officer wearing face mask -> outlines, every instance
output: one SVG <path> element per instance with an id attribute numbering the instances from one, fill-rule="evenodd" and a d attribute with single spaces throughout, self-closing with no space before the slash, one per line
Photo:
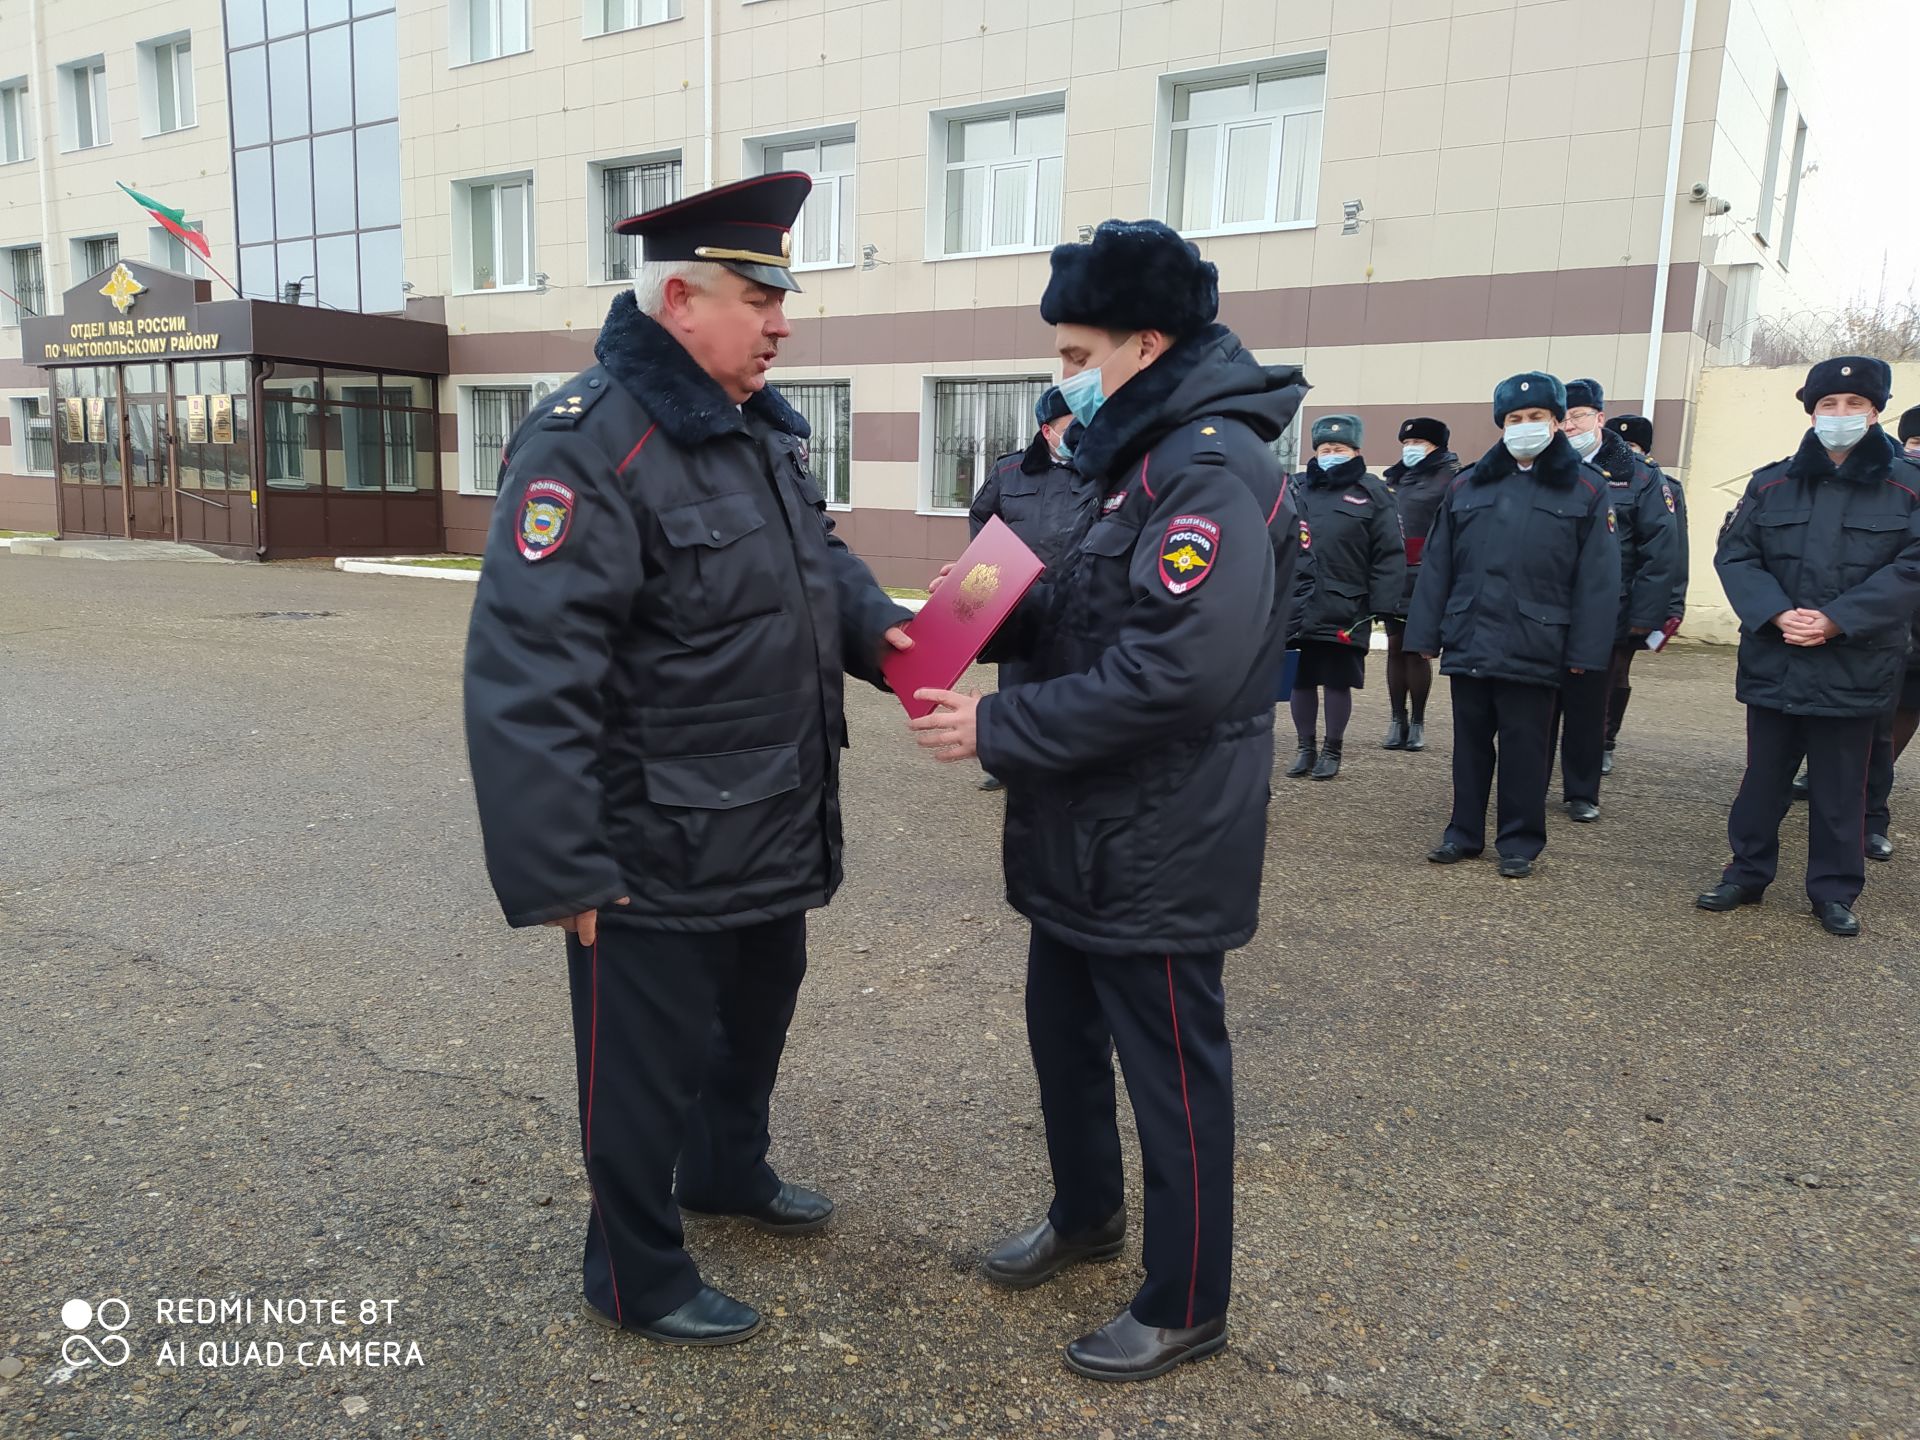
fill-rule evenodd
<path id="1" fill-rule="evenodd" d="M 1499 768 L 1497 852 L 1502 876 L 1525 879 L 1546 843 L 1546 793 L 1551 757 L 1550 728 L 1555 697 L 1569 674 L 1603 672 L 1610 658 L 1620 581 L 1621 552 L 1604 479 L 1581 462 L 1560 426 L 1567 412 L 1566 387 L 1552 375 L 1529 373 L 1511 377 L 1495 390 L 1493 413 L 1504 439 L 1454 481 L 1434 520 L 1407 622 L 1406 646 L 1434 659 L 1451 681 L 1454 732 L 1452 817 L 1441 843 L 1427 857 L 1434 864 L 1456 864 L 1484 850 L 1487 800 Z"/>
<path id="2" fill-rule="evenodd" d="M 1563 737 L 1560 755 L 1564 804 L 1571 819 L 1582 824 L 1597 821 L 1611 689 L 1625 683 L 1633 659 L 1649 634 L 1663 625 L 1669 613 L 1678 540 L 1677 507 L 1670 487 L 1633 453 L 1624 440 L 1605 428 L 1605 391 L 1596 379 L 1578 379 L 1568 385 L 1568 414 L 1562 425 L 1574 449 L 1606 485 L 1622 553 L 1622 585 L 1615 609 L 1615 634 L 1611 661 L 1604 671 L 1569 676 L 1563 684 L 1557 718 Z"/>
<path id="3" fill-rule="evenodd" d="M 1424 718 L 1432 684 L 1432 667 L 1426 657 L 1404 645 L 1405 621 L 1417 580 L 1424 546 L 1436 512 L 1460 469 L 1458 457 L 1450 449 L 1450 428 L 1436 418 L 1416 417 L 1403 421 L 1398 435 L 1402 448 L 1400 460 L 1386 469 L 1382 478 L 1397 507 L 1406 553 L 1406 582 L 1402 601 L 1384 626 L 1388 641 L 1386 665 L 1391 721 L 1381 748 L 1417 752 L 1424 749 Z"/>
<path id="4" fill-rule="evenodd" d="M 1801 757 L 1808 759 L 1810 790 L 1806 893 L 1823 928 L 1840 937 L 1860 933 L 1853 907 L 1864 884 L 1863 803 L 1876 720 L 1895 705 L 1903 681 L 1911 623 L 1920 607 L 1920 465 L 1906 458 L 1878 423 L 1891 391 L 1891 370 L 1879 360 L 1854 355 L 1816 364 L 1798 394 L 1813 422 L 1796 455 L 1757 471 L 1723 528 L 1714 563 L 1741 624 L 1737 696 L 1747 708 L 1748 764 L 1728 820 L 1732 858 L 1719 885 L 1697 897 L 1700 909 L 1721 912 L 1760 902 L 1777 872 L 1780 824 L 1790 808 L 1790 786 Z"/>
<path id="5" fill-rule="evenodd" d="M 1681 482 L 1666 473 L 1651 457 L 1655 433 L 1650 419 L 1632 414 L 1609 417 L 1604 428 L 1619 436 L 1665 487 L 1662 498 L 1671 501 L 1677 533 L 1673 590 L 1663 627 L 1674 626 L 1684 617 L 1690 572 L 1690 546 L 1685 495 Z M 1602 776 L 1612 774 L 1614 763 L 1614 752 L 1632 691 L 1628 673 L 1624 668 L 1610 687 L 1605 745 L 1601 768 Z"/>
<path id="6" fill-rule="evenodd" d="M 1064 547 L 1082 510 L 1097 498 L 1095 485 L 1080 478 L 1069 463 L 1072 452 L 1069 429 L 1077 428 L 1059 386 L 1047 389 L 1034 406 L 1038 430 L 1027 450 L 1012 452 L 996 461 L 969 508 L 970 537 L 977 536 L 989 519 L 998 516 L 1044 564 L 1052 565 Z M 999 666 L 999 687 L 1004 689 L 1023 682 L 1027 673 L 1021 662 L 1009 661 Z M 980 783 L 981 790 L 999 790 L 1003 781 L 989 774 Z"/>

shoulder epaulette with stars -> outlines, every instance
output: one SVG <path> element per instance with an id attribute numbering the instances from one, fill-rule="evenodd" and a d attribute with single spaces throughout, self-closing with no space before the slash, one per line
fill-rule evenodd
<path id="1" fill-rule="evenodd" d="M 543 429 L 572 428 L 608 390 L 609 382 L 604 375 L 593 374 L 577 378 L 571 385 L 556 393 L 536 417 Z"/>

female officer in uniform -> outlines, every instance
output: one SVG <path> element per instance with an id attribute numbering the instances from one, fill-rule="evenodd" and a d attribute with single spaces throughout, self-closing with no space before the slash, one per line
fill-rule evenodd
<path id="1" fill-rule="evenodd" d="M 1404 604 L 1405 553 L 1395 501 L 1381 482 L 1370 474 L 1360 450 L 1363 423 L 1354 415 L 1321 416 L 1312 426 L 1313 462 L 1292 488 L 1299 515 L 1302 553 L 1297 586 L 1299 667 L 1290 701 L 1299 750 L 1287 776 L 1325 781 L 1339 774 L 1353 690 L 1364 686 L 1373 615 L 1391 615 Z M 1315 750 L 1320 690 L 1325 689 L 1326 728 L 1323 749 Z"/>

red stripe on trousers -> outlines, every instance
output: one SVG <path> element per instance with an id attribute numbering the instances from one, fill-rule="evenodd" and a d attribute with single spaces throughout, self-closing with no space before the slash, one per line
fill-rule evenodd
<path id="1" fill-rule="evenodd" d="M 610 1278 L 613 1286 L 616 1323 L 622 1321 L 618 1283 L 613 1261 L 611 1239 L 592 1179 L 591 1140 L 594 1081 L 597 1057 L 598 965 L 597 939 L 591 949 L 591 1006 L 589 1076 L 585 1123 L 586 1166 L 593 1210 L 602 1230 L 603 1240 L 606 1246 Z"/>
<path id="2" fill-rule="evenodd" d="M 1169 995 L 1169 1006 L 1181 1083 L 1182 1098 L 1188 1132 L 1192 1165 L 1194 1205 L 1193 1246 L 1186 1320 L 1186 1329 L 1194 1325 L 1194 1309 L 1200 1253 L 1200 1176 L 1195 1135 L 1178 1021 L 1171 958 L 1169 954 L 1165 958 Z"/>

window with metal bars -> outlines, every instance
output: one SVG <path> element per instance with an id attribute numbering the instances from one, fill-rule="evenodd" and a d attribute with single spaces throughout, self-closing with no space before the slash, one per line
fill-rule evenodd
<path id="1" fill-rule="evenodd" d="M 1040 376 L 1009 380 L 937 380 L 934 389 L 934 427 L 931 508 L 937 510 L 966 510 L 992 462 L 1001 455 L 1026 448 L 1035 432 L 1034 405 L 1052 381 Z"/>
<path id="2" fill-rule="evenodd" d="M 1292 474 L 1298 471 L 1300 464 L 1299 448 L 1301 424 L 1298 413 L 1284 432 L 1271 443 L 1270 449 L 1280 465 L 1283 474 Z"/>
<path id="3" fill-rule="evenodd" d="M 43 254 L 39 245 L 13 248 L 9 253 L 10 289 L 18 304 L 8 304 L 7 323 L 17 323 L 21 313 L 44 316 L 46 308 Z"/>
<path id="4" fill-rule="evenodd" d="M 54 469 L 54 450 L 51 419 L 45 398 L 36 396 L 23 399 L 18 402 L 18 421 L 23 439 L 25 468 L 29 473 L 51 474 Z"/>
<path id="5" fill-rule="evenodd" d="M 473 491 L 487 494 L 497 493 L 505 446 L 519 424 L 526 416 L 530 403 L 530 387 L 480 387 L 469 390 L 470 452 Z"/>
<path id="6" fill-rule="evenodd" d="M 117 236 L 101 236 L 80 241 L 84 276 L 89 277 L 97 275 L 113 267 L 119 259 L 119 253 Z"/>
<path id="7" fill-rule="evenodd" d="M 640 243 L 638 237 L 615 234 L 614 226 L 620 221 L 681 199 L 682 163 L 676 158 L 602 167 L 603 279 L 607 281 L 632 281 L 640 262 Z"/>
<path id="8" fill-rule="evenodd" d="M 850 381 L 806 381 L 780 386 L 780 392 L 808 421 L 812 431 L 809 443 L 809 468 L 830 505 L 850 505 L 851 443 L 851 414 Z"/>

